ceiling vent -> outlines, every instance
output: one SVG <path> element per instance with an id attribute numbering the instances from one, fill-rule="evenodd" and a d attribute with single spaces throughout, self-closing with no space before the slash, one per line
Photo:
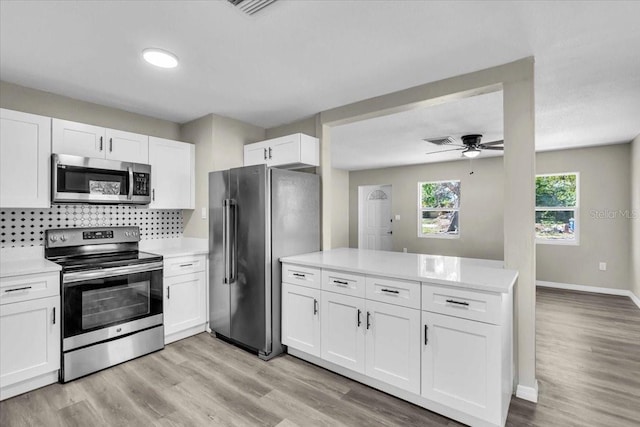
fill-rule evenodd
<path id="1" fill-rule="evenodd" d="M 446 145 L 454 143 L 456 141 L 451 136 L 447 136 L 445 137 L 427 138 L 423 139 L 424 141 L 432 143 L 436 145 Z"/>
<path id="2" fill-rule="evenodd" d="M 277 0 L 227 0 L 232 4 L 248 15 L 252 15 L 258 12 L 267 6 L 275 2 Z"/>

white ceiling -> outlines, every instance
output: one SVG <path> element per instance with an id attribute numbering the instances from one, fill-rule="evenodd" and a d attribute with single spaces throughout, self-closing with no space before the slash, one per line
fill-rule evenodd
<path id="1" fill-rule="evenodd" d="M 538 150 L 629 141 L 640 132 L 640 2 L 588 1 L 584 2 L 464 1 L 279 1 L 253 16 L 247 16 L 224 1 L 14 1 L 0 1 L 0 76 L 2 80 L 181 123 L 212 112 L 268 128 L 301 119 L 327 109 L 436 80 L 498 65 L 533 55 L 536 59 L 536 143 Z M 176 53 L 182 62 L 176 70 L 154 69 L 141 60 L 140 53 L 146 47 L 160 47 Z M 421 131 L 421 136 L 437 133 L 435 128 Z"/>

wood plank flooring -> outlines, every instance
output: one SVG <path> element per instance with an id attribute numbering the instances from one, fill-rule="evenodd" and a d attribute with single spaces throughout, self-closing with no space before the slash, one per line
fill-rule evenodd
<path id="1" fill-rule="evenodd" d="M 380 392 L 290 356 L 283 356 L 267 362 L 203 333 L 167 346 L 164 350 L 63 385 L 56 384 L 0 402 L 0 426 L 8 426 L 248 426 L 460 426 L 456 422 Z M 537 308 L 538 375 L 540 390 L 539 404 L 535 404 L 513 397 L 507 422 L 508 426 L 640 426 L 640 311 L 628 298 L 539 288 Z"/>

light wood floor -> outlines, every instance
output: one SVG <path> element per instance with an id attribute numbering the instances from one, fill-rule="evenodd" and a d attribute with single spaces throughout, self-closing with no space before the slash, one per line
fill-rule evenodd
<path id="1" fill-rule="evenodd" d="M 177 425 L 292 426 L 456 426 L 460 424 L 292 357 L 285 356 L 266 362 L 204 333 L 167 346 L 164 350 L 64 385 L 56 384 L 0 402 L 0 426 L 173 426 Z M 513 397 L 507 424 L 511 426 L 640 426 L 640 311 L 628 298 L 542 289 L 538 293 L 537 315 L 538 371 L 540 401 L 537 405 Z"/>

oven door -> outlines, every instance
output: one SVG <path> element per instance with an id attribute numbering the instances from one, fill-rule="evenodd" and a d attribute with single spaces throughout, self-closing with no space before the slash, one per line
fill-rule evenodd
<path id="1" fill-rule="evenodd" d="M 151 167 L 148 165 L 59 154 L 52 154 L 52 203 L 85 203 L 108 204 L 149 204 L 151 200 L 150 193 L 150 177 Z"/>
<path id="2" fill-rule="evenodd" d="M 63 351 L 67 351 L 99 342 L 119 337 L 159 325 L 163 324 L 162 271 L 162 261 L 152 263 L 68 273 L 63 273 L 62 279 L 63 343 Z"/>

